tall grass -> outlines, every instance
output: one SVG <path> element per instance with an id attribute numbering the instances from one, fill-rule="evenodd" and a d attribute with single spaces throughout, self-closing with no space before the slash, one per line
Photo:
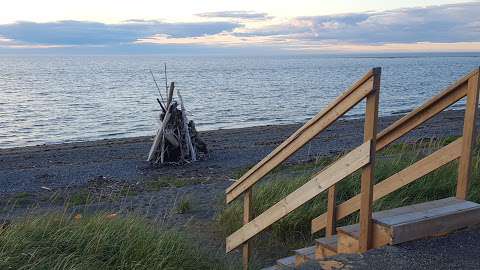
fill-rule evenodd
<path id="1" fill-rule="evenodd" d="M 192 242 L 179 232 L 168 230 L 163 230 L 138 217 L 111 217 L 99 214 L 78 218 L 71 218 L 65 215 L 57 214 L 38 217 L 29 217 L 4 229 L 0 229 L 0 269 L 100 269 L 104 270 L 115 269 L 226 269 L 230 267 L 222 260 L 200 249 L 198 244 Z"/>
<path id="2" fill-rule="evenodd" d="M 452 162 L 381 199 L 375 202 L 374 207 L 376 211 L 386 209 L 453 196 L 454 197 L 457 172 L 457 162 Z M 254 187 L 253 212 L 258 215 L 295 190 L 309 180 L 313 174 L 325 167 L 328 162 L 323 161 L 304 165 L 285 166 L 277 170 L 260 184 Z M 378 154 L 375 170 L 375 178 L 378 183 L 393 174 L 405 168 L 439 148 L 453 141 L 456 138 L 448 138 L 441 140 L 422 140 L 412 144 L 401 143 L 390 146 Z M 312 200 L 272 225 L 269 231 L 273 237 L 280 241 L 291 240 L 296 236 L 304 241 L 310 237 L 310 221 L 326 211 L 326 191 Z M 221 211 L 217 218 L 218 222 L 225 233 L 229 234 L 241 227 L 241 219 L 243 208 L 239 199 Z M 339 182 L 337 192 L 337 202 L 342 202 L 349 199 L 359 193 L 360 187 L 360 173 L 357 172 Z M 474 155 L 473 164 L 472 182 L 469 200 L 480 201 L 479 172 L 479 152 L 477 148 Z M 357 222 L 358 217 L 356 213 L 342 220 L 339 225 Z"/>

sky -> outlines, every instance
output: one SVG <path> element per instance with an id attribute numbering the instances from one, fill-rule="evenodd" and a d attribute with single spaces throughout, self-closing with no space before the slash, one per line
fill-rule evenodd
<path id="1" fill-rule="evenodd" d="M 322 53 L 393 52 L 480 52 L 480 1 L 417 0 L 391 1 L 366 0 L 362 1 L 345 0 L 335 1 L 307 0 L 284 1 L 278 0 L 244 0 L 240 1 L 196 0 L 154 1 L 138 0 L 134 1 L 92 0 L 75 1 L 55 0 L 32 1 L 20 0 L 3 0 L 0 12 L 0 53 L 180 53 L 192 54 L 199 53 Z"/>

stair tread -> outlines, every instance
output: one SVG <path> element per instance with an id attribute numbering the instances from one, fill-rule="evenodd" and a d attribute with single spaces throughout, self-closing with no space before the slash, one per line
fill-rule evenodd
<path id="1" fill-rule="evenodd" d="M 373 214 L 374 221 L 379 224 L 389 226 L 393 226 L 401 224 L 412 223 L 419 222 L 417 221 L 449 215 L 462 211 L 474 208 L 480 208 L 480 205 L 472 202 L 451 197 L 445 199 L 407 206 L 378 212 Z"/>
<path id="2" fill-rule="evenodd" d="M 453 214 L 466 210 L 480 208 L 480 204 L 459 199 L 454 197 L 444 199 L 406 206 L 373 213 L 373 221 L 378 224 L 391 227 L 402 224 L 409 224 L 418 222 L 422 220 L 432 219 Z M 338 232 L 346 234 L 358 239 L 360 232 L 360 227 L 358 223 L 337 228 Z"/>
<path id="3" fill-rule="evenodd" d="M 276 261 L 278 265 L 290 267 L 295 267 L 296 255 L 292 255 L 294 256 L 291 256 L 279 259 Z"/>
<path id="4" fill-rule="evenodd" d="M 337 228 L 337 231 L 340 233 L 344 233 L 349 235 L 355 238 L 358 238 L 359 236 L 360 231 L 360 227 L 358 223 L 356 224 L 355 224 L 344 226 Z"/>
<path id="5" fill-rule="evenodd" d="M 317 244 L 332 251 L 337 252 L 337 235 L 334 235 L 330 237 L 325 237 L 317 239 L 316 240 Z"/>
<path id="6" fill-rule="evenodd" d="M 311 246 L 307 247 L 295 250 L 294 251 L 296 255 L 307 256 L 314 256 L 315 252 L 315 250 L 316 246 Z"/>

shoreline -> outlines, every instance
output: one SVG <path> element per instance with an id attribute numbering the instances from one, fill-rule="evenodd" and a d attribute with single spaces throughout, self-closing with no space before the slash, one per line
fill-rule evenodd
<path id="1" fill-rule="evenodd" d="M 233 172 L 253 165 L 269 154 L 272 150 L 302 125 L 292 124 L 288 125 L 273 125 L 199 132 L 200 136 L 208 146 L 209 154 L 206 160 L 180 166 L 171 165 L 152 166 L 146 160 L 153 136 L 139 137 L 47 145 L 0 149 L 0 195 L 24 191 L 29 192 L 39 191 L 41 187 L 59 188 L 84 185 L 90 180 L 103 177 L 123 182 L 136 182 L 164 176 L 187 178 L 199 178 L 211 180 L 225 180 L 233 177 Z M 290 158 L 286 162 L 300 162 L 314 159 L 319 156 L 335 155 L 359 145 L 363 137 L 363 119 L 341 119 L 328 128 Z M 460 135 L 463 127 L 463 110 L 450 110 L 440 114 L 402 138 L 403 141 L 413 141 L 423 138 L 438 138 Z M 379 117 L 379 131 L 383 129 L 403 115 Z"/>
<path id="2" fill-rule="evenodd" d="M 36 148 L 50 148 L 47 150 L 54 150 L 57 148 L 70 147 L 85 147 L 98 146 L 104 144 L 108 144 L 115 143 L 119 144 L 136 142 L 149 140 L 155 135 L 147 135 L 143 136 L 122 137 L 114 138 L 109 138 L 93 140 L 81 140 L 83 139 L 67 142 L 59 142 L 45 143 L 36 145 L 18 146 L 0 148 L 0 154 L 25 150 L 25 151 L 34 150 Z M 284 124 L 247 125 L 241 127 L 223 128 L 207 130 L 199 130 L 199 134 L 229 130 L 233 131 L 238 130 L 256 128 L 282 126 L 300 126 L 312 118 L 308 118 L 303 122 L 299 122 Z M 379 119 L 399 118 L 407 114 L 412 110 L 398 110 L 379 117 Z M 337 121 L 351 121 L 362 120 L 364 119 L 363 114 L 355 114 L 353 115 L 344 115 Z M 454 104 L 444 112 L 455 111 L 464 111 L 464 105 Z M 152 130 L 152 134 L 154 134 L 156 130 Z"/>

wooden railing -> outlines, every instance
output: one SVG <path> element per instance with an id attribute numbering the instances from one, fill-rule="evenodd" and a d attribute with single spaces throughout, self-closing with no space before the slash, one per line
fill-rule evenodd
<path id="1" fill-rule="evenodd" d="M 226 247 L 227 253 L 243 244 L 243 267 L 248 268 L 251 247 L 248 242 L 253 237 L 289 213 L 307 202 L 322 192 L 334 186 L 337 182 L 359 169 L 363 167 L 362 178 L 362 200 L 364 207 L 361 215 L 363 232 L 362 236 L 367 240 L 371 217 L 371 205 L 375 146 L 381 69 L 373 68 L 349 89 L 340 96 L 325 109 L 310 120 L 267 156 L 252 168 L 226 190 L 226 200 L 228 204 L 244 193 L 244 210 L 243 219 L 244 225 L 226 239 Z M 365 122 L 365 130 L 364 143 L 319 173 L 301 187 L 252 220 L 252 186 L 263 177 L 293 154 L 336 120 L 365 98 L 367 99 Z"/>
<path id="2" fill-rule="evenodd" d="M 452 161 L 460 158 L 458 173 L 456 197 L 465 199 L 467 195 L 471 170 L 471 153 L 475 135 L 475 128 L 478 103 L 480 68 L 474 70 L 416 109 L 403 117 L 382 131 L 377 137 L 376 151 L 380 151 L 388 145 L 466 96 L 467 98 L 464 121 L 463 137 L 462 137 L 397 173 L 375 185 L 373 189 L 373 202 L 443 166 Z M 334 197 L 328 199 L 327 212 L 312 220 L 310 232 L 315 233 L 326 227 L 327 236 L 334 229 L 336 220 L 341 219 L 361 209 L 361 203 L 360 194 L 336 206 Z"/>
<path id="3" fill-rule="evenodd" d="M 312 220 L 312 233 L 325 228 L 327 237 L 336 233 L 336 221 L 360 210 L 360 228 L 359 251 L 363 252 L 371 247 L 372 202 L 404 186 L 454 160 L 460 159 L 456 194 L 458 198 L 465 199 L 468 193 L 469 180 L 471 172 L 472 148 L 474 142 L 476 118 L 478 104 L 480 68 L 476 69 L 418 108 L 397 121 L 377 135 L 377 125 L 380 84 L 380 68 L 374 68 L 321 112 L 309 121 L 225 191 L 227 204 L 244 193 L 244 207 L 243 226 L 226 239 L 226 252 L 243 245 L 243 267 L 248 268 L 251 250 L 250 239 L 277 221 L 324 191 L 328 189 L 327 212 Z M 364 132 L 364 143 L 316 175 L 312 179 L 264 212 L 253 219 L 252 214 L 252 186 L 353 107 L 366 97 L 366 110 Z M 375 158 L 377 152 L 442 111 L 465 96 L 467 97 L 463 133 L 462 137 L 408 167 L 373 186 Z M 361 193 L 336 206 L 336 183 L 361 168 Z"/>

